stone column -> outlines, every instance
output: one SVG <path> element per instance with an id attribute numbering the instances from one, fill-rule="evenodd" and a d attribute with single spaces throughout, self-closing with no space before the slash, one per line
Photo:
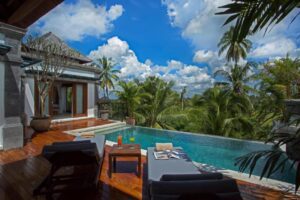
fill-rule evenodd
<path id="1" fill-rule="evenodd" d="M 0 22 L 0 34 L 4 35 L 4 44 L 10 46 L 11 50 L 5 55 L 0 55 L 0 60 L 4 65 L 4 73 L 0 74 L 0 79 L 4 81 L 4 91 L 1 92 L 4 93 L 4 102 L 1 104 L 4 105 L 4 118 L 2 127 L 0 123 L 0 128 L 2 128 L 2 145 L 4 150 L 21 147 L 23 146 L 23 128 L 20 117 L 22 112 L 24 101 L 21 94 L 21 78 L 22 70 L 20 66 L 22 62 L 21 55 L 21 40 L 25 34 L 27 30 L 22 29 Z"/>

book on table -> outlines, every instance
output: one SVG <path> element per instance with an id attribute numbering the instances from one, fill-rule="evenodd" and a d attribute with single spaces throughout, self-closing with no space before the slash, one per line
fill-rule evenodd
<path id="1" fill-rule="evenodd" d="M 166 160 L 171 158 L 180 159 L 180 156 L 175 154 L 178 152 L 175 153 L 175 150 L 174 152 L 172 151 L 157 151 L 153 153 L 155 154 L 154 155 L 155 159 L 162 160 Z"/>

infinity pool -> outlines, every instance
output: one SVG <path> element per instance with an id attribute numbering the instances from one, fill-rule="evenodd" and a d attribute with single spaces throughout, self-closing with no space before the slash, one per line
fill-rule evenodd
<path id="1" fill-rule="evenodd" d="M 116 142 L 119 134 L 123 135 L 123 143 L 130 143 L 130 138 L 135 137 L 135 142 L 141 145 L 143 149 L 147 149 L 147 147 L 153 147 L 158 142 L 172 142 L 174 146 L 181 146 L 189 156 L 194 161 L 211 165 L 220 168 L 228 169 L 237 171 L 239 169 L 234 164 L 236 158 L 253 151 L 270 149 L 270 146 L 260 142 L 232 139 L 229 138 L 212 136 L 200 134 L 192 134 L 175 131 L 160 130 L 156 129 L 139 127 L 134 127 L 111 132 L 106 135 L 106 140 L 108 140 Z M 271 178 L 291 183 L 294 183 L 295 169 L 285 173 L 280 173 L 274 174 Z M 259 175 L 259 171 L 255 171 L 254 174 Z"/>

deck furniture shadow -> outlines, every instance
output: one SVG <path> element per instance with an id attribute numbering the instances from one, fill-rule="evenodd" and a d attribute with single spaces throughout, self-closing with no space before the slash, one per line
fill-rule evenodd
<path id="1" fill-rule="evenodd" d="M 51 168 L 49 173 L 39 186 L 33 191 L 33 195 L 45 195 L 50 196 L 55 193 L 67 192 L 69 191 L 90 189 L 96 191 L 98 187 L 99 178 L 104 157 L 105 137 L 104 135 L 97 135 L 93 138 L 86 138 L 76 137 L 74 141 L 68 142 L 55 142 L 51 145 L 44 146 L 42 154 L 51 164 Z"/>
<path id="2" fill-rule="evenodd" d="M 120 145 L 114 144 L 109 154 L 109 177 L 111 177 L 113 171 L 114 173 L 115 171 L 117 158 L 120 157 L 136 157 L 138 161 L 138 177 L 141 177 L 141 148 L 139 144 L 124 144 Z"/>
<path id="3" fill-rule="evenodd" d="M 182 152 L 180 159 L 172 158 L 164 160 L 155 159 L 154 153 L 155 149 L 154 147 L 149 147 L 147 153 L 147 161 L 148 175 L 147 179 L 148 189 L 148 195 L 151 200 L 160 200 L 187 199 L 191 199 L 195 200 L 200 199 L 212 200 L 218 199 L 227 200 L 238 200 L 242 199 L 235 180 L 234 179 L 224 178 L 221 173 L 214 173 L 202 174 L 189 158 L 182 150 L 181 148 L 176 148 L 177 150 Z"/>

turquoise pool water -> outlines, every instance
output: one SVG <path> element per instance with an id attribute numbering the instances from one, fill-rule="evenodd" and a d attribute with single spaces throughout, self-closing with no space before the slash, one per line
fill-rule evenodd
<path id="1" fill-rule="evenodd" d="M 263 143 L 243 140 L 230 139 L 228 138 L 211 136 L 199 134 L 189 134 L 176 131 L 170 131 L 147 128 L 139 127 L 134 127 L 116 131 L 106 134 L 106 139 L 112 141 L 116 142 L 119 134 L 123 135 L 123 143 L 130 143 L 130 137 L 135 137 L 135 142 L 141 145 L 143 149 L 147 149 L 147 147 L 154 147 L 156 142 L 172 142 L 174 146 L 181 146 L 193 161 L 212 165 L 219 168 L 229 169 L 237 171 L 237 167 L 234 166 L 235 158 L 253 151 L 269 149 L 271 147 Z M 294 182 L 295 171 L 292 170 L 286 173 L 280 173 L 274 174 L 271 178 L 291 183 Z M 254 174 L 259 175 L 259 171 L 255 171 Z"/>

